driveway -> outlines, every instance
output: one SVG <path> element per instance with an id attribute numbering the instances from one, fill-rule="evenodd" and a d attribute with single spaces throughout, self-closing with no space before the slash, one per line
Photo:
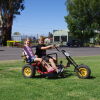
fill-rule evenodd
<path id="1" fill-rule="evenodd" d="M 81 47 L 83 48 L 74 48 L 60 47 L 60 50 L 63 49 L 69 52 L 71 56 L 96 56 L 100 55 L 100 48 L 99 47 L 91 48 L 88 47 L 86 48 Z M 22 49 L 23 48 L 19 48 L 13 47 L 15 48 L 9 47 L 0 47 L 0 60 L 16 60 L 21 59 Z M 56 52 L 57 53 L 58 53 L 58 55 L 60 56 L 58 57 L 63 57 L 63 55 L 57 52 L 56 49 L 51 49 L 53 50 L 48 50 L 47 53 L 52 53 Z M 35 48 L 32 49 L 35 51 Z"/>

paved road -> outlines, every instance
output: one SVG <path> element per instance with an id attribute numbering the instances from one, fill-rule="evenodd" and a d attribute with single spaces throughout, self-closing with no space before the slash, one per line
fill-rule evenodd
<path id="1" fill-rule="evenodd" d="M 12 60 L 21 59 L 22 48 L 18 48 L 6 47 L 0 47 L 0 60 Z M 63 47 L 59 49 L 62 49 L 67 50 L 70 54 L 72 56 L 93 56 L 100 55 L 100 48 L 73 48 L 72 48 Z M 62 55 L 55 50 L 57 49 L 52 49 L 54 50 L 48 50 L 47 53 L 54 53 L 54 52 L 58 53 L 60 57 L 63 57 L 63 55 Z M 34 50 L 35 52 L 35 47 Z"/>

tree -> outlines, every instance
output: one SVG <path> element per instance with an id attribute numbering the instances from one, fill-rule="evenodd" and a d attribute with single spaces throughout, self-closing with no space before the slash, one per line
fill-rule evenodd
<path id="1" fill-rule="evenodd" d="M 96 45 L 97 44 L 99 44 L 100 46 L 100 32 L 98 33 L 97 34 L 95 38 Z"/>
<path id="2" fill-rule="evenodd" d="M 100 28 L 100 0 L 66 0 L 66 3 L 65 4 L 68 11 L 68 15 L 66 17 L 65 15 L 65 20 L 68 24 L 68 29 L 69 27 L 70 33 L 71 33 L 77 38 L 81 40 L 83 43 L 88 42 L 88 40 L 96 35 L 95 30 L 99 30 Z"/>
<path id="3" fill-rule="evenodd" d="M 19 32 L 14 32 L 13 35 L 21 35 L 21 33 Z"/>
<path id="4" fill-rule="evenodd" d="M 24 8 L 24 0 L 0 0 L 0 12 L 2 20 L 2 31 L 1 29 L 2 33 L 1 31 L 2 35 L 3 44 L 6 45 L 6 41 L 9 40 L 11 40 L 11 36 L 12 30 L 13 20 L 15 16 L 16 15 L 20 15 L 20 13 Z"/>

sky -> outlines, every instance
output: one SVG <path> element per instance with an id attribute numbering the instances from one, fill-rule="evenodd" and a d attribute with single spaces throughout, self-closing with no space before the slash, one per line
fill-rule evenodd
<path id="1" fill-rule="evenodd" d="M 20 32 L 23 35 L 32 35 L 36 36 L 37 34 L 40 35 L 46 35 L 44 36 L 48 35 L 48 33 L 53 31 L 54 30 L 60 30 L 67 29 L 67 23 L 65 21 L 64 16 L 68 15 L 67 14 L 65 3 L 66 0 L 25 0 L 25 8 L 21 13 L 21 15 L 17 15 L 15 19 L 14 20 L 12 29 L 12 33 L 16 32 Z"/>

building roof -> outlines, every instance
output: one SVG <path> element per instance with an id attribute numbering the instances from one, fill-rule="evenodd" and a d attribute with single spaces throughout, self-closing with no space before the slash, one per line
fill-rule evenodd
<path id="1" fill-rule="evenodd" d="M 63 36 L 68 35 L 68 32 L 70 31 L 66 30 L 57 30 L 53 32 L 53 36 Z"/>

